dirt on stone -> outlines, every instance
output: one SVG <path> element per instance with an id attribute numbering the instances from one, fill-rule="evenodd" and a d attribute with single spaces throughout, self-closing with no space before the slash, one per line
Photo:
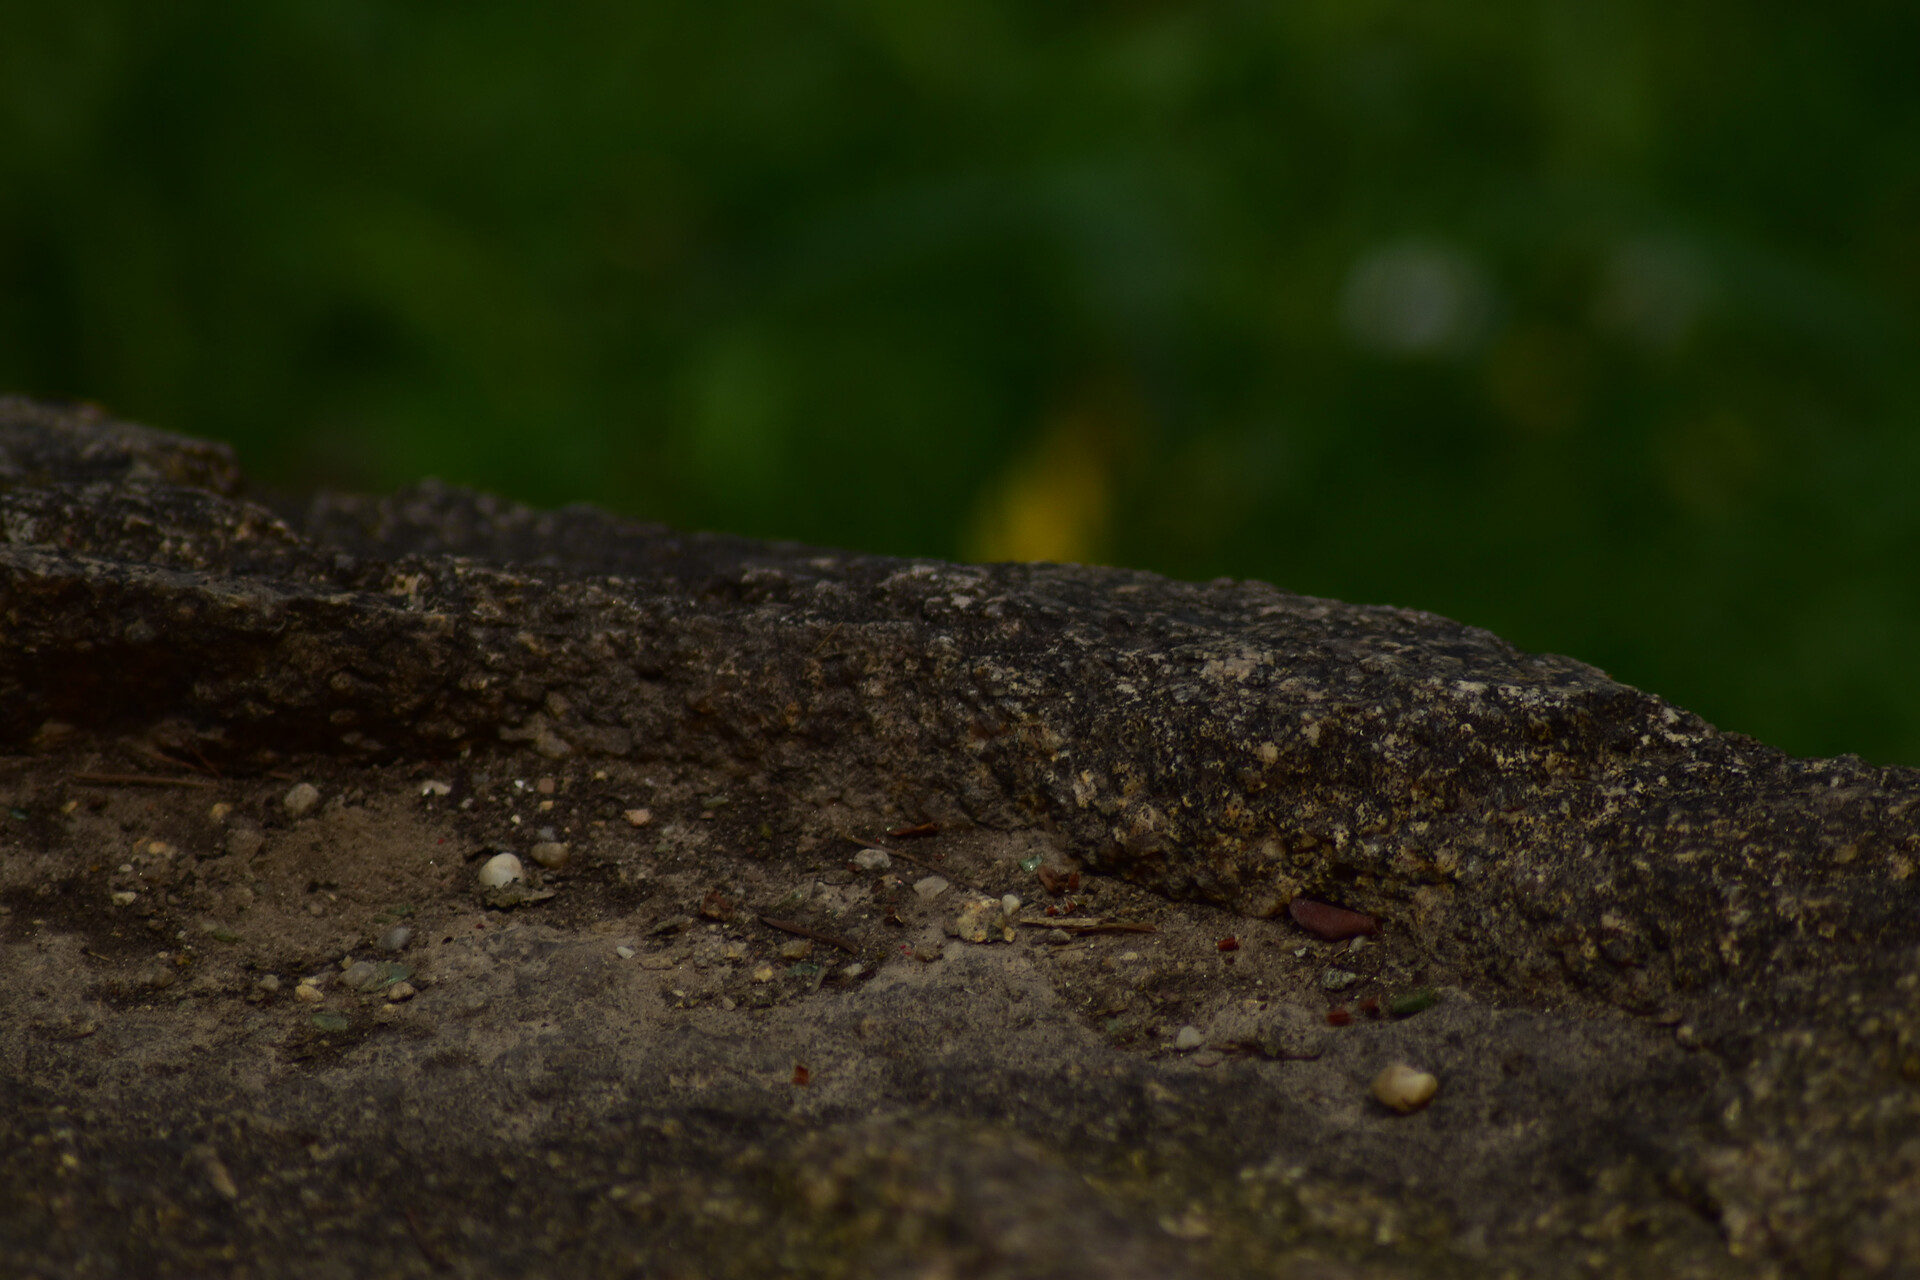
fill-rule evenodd
<path id="1" fill-rule="evenodd" d="M 1094 570 L 918 565 L 672 534 L 581 511 L 547 514 L 431 486 L 387 501 L 324 497 L 302 514 L 253 505 L 221 450 L 74 409 L 0 401 L 0 705 L 9 709 L 0 790 L 0 1272 L 24 1276 L 925 1276 L 1766 1276 L 1907 1273 L 1920 1267 L 1920 978 L 1912 880 L 1920 783 L 1910 771 L 1787 759 L 1563 659 L 1536 659 L 1440 619 Z M 1396 1062 L 1437 1077 L 1438 1093 L 1407 1115 L 1379 1103 L 1372 1082 Z M 1372 915 L 1379 931 L 1331 940 L 1306 929 L 1313 901 Z M 526 873 L 503 894 L 479 870 L 506 851 Z"/>

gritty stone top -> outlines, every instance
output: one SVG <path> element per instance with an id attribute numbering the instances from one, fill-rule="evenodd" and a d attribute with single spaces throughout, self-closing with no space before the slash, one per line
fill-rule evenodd
<path id="1" fill-rule="evenodd" d="M 1905 934 L 1920 902 L 1913 873 L 1920 774 L 1846 759 L 1802 762 L 1704 722 L 1571 659 L 1526 654 L 1487 632 L 1428 614 L 1299 597 L 1256 582 L 1178 583 L 1131 571 L 1043 565 L 959 566 L 678 534 L 579 507 L 549 514 L 433 483 L 381 500 L 324 495 L 292 523 L 241 497 L 219 448 L 16 401 L 0 406 L 5 635 L 0 642 L 0 731 L 23 743 L 44 725 L 171 720 L 211 757 L 264 764 L 291 750 L 446 755 L 478 742 L 523 741 L 555 759 L 577 753 L 752 762 L 798 791 L 848 777 L 878 796 L 924 796 L 977 822 L 1042 821 L 1066 833 L 1088 865 L 1185 897 L 1268 917 L 1300 893 L 1339 899 L 1398 923 L 1451 962 L 1541 991 L 1569 986 L 1643 1012 L 1705 982 L 1819 966 Z"/>
<path id="2" fill-rule="evenodd" d="M 1562 657 L 1534 655 L 1444 617 L 1295 596 L 1258 582 L 1180 583 L 1120 569 L 911 561 L 673 531 L 578 507 L 549 513 L 429 482 L 386 498 L 323 494 L 298 511 L 251 497 L 227 450 L 73 409 L 0 399 L 0 737 L 26 842 L 0 860 L 0 933 L 24 975 L 0 1024 L 0 1065 L 48 1097 L 13 1116 L 0 1187 L 42 1188 L 35 1143 L 105 1097 L 131 1128 L 98 1139 L 101 1166 L 163 1186 L 296 1186 L 307 1132 L 362 1096 L 377 1114 L 353 1167 L 312 1187 L 372 1274 L 395 1225 L 352 1178 L 442 1178 L 426 1206 L 505 1196 L 539 1231 L 469 1253 L 472 1274 L 537 1265 L 565 1239 L 589 1240 L 611 1275 L 658 1240 L 703 1240 L 710 1274 L 923 1270 L 936 1238 L 960 1241 L 941 1266 L 1008 1258 L 1005 1274 L 1204 1274 L 1332 1259 L 1321 1274 L 1809 1274 L 1920 1268 L 1920 886 L 1920 773 L 1784 755 Z M 428 956 L 364 1042 L 359 1005 L 310 1008 L 245 974 L 310 972 L 337 911 L 367 912 L 347 950 L 391 934 L 404 890 Z M 172 973 L 135 968 L 136 938 L 192 938 L 202 926 L 240 951 L 204 957 L 198 1031 L 128 1002 Z M 72 789 L 123 775 L 142 751 L 219 774 L 221 843 L 195 856 L 191 790 L 95 803 Z M 60 1000 L 122 1010 L 125 1071 L 100 1084 Z M 200 1037 L 255 1074 L 201 1095 L 169 1083 Z M 512 903 L 481 896 L 467 863 L 492 849 L 535 859 Z M 1365 1099 L 1396 1062 L 1439 1082 L 1429 1104 L 1403 1117 Z M 1380 931 L 1337 942 L 1300 928 L 1296 899 L 1370 913 Z M 156 1207 L 117 1256 L 195 1265 Z M 1082 935 L 1021 913 L 1085 911 L 1062 884 L 1145 932 Z M 569 1153 L 549 1183 L 461 1181 L 536 1149 Z M 946 854 L 895 852 L 836 865 L 887 828 L 940 830 Z M 70 1212 L 103 1231 L 120 1185 L 106 1175 Z M 137 1135 L 165 1128 L 192 1140 L 154 1164 Z M 409 1225 L 431 1270 L 455 1227 Z M 708 1221 L 708 1203 L 780 1230 L 754 1235 Z M 356 1028 L 322 1054 L 304 1018 Z M 297 1228 L 264 1209 L 257 1256 Z M 271 1117 L 229 1133 L 207 1111 Z"/>

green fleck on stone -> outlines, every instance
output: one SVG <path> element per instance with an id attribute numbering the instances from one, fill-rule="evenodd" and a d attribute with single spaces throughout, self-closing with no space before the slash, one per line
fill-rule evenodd
<path id="1" fill-rule="evenodd" d="M 1437 1003 L 1437 997 L 1431 989 L 1421 989 L 1410 993 L 1395 997 L 1387 1002 L 1387 1009 L 1393 1016 L 1407 1016 L 1418 1013 L 1430 1008 Z"/>
<path id="2" fill-rule="evenodd" d="M 216 941 L 227 944 L 234 944 L 239 942 L 239 935 L 229 930 L 223 929 L 216 929 L 209 935 Z"/>
<path id="3" fill-rule="evenodd" d="M 21 808 L 15 807 L 10 809 L 10 813 L 13 818 L 20 821 L 26 821 L 30 819 L 30 814 L 28 810 Z"/>
<path id="4" fill-rule="evenodd" d="M 1022 859 L 1017 863 L 1022 872 L 1030 873 L 1035 871 L 1043 864 L 1043 858 L 1038 855 Z"/>
<path id="5" fill-rule="evenodd" d="M 395 962 L 387 962 L 380 966 L 379 984 L 383 986 L 389 986 L 408 979 L 413 975 L 413 971 L 409 966 Z"/>
<path id="6" fill-rule="evenodd" d="M 789 971 L 796 976 L 809 977 L 817 975 L 821 972 L 821 966 L 811 962 L 802 962 L 791 965 Z"/>
<path id="7" fill-rule="evenodd" d="M 708 796 L 701 801 L 701 808 L 705 811 L 715 811 L 730 804 L 730 798 L 724 795 Z"/>
<path id="8" fill-rule="evenodd" d="M 349 1029 L 350 1023 L 347 1017 L 339 1013 L 328 1011 L 314 1013 L 312 1020 L 313 1025 L 319 1030 L 325 1032 L 343 1032 Z"/>

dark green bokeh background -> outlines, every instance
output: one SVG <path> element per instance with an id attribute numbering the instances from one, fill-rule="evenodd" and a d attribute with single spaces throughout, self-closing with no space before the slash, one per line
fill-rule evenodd
<path id="1" fill-rule="evenodd" d="M 97 400 L 126 416 L 233 441 L 252 472 L 279 486 L 391 486 L 429 472 L 545 504 L 581 499 L 679 524 L 942 557 L 1033 548 L 994 532 L 999 511 L 1064 511 L 1078 553 L 1189 577 L 1256 576 L 1304 592 L 1424 607 L 1489 627 L 1530 648 L 1566 652 L 1788 749 L 1920 764 L 1920 359 L 1920 7 L 1910 4 L 1325 2 L 1215 5 L 741 0 L 649 4 L 0 0 L 0 388 Z"/>

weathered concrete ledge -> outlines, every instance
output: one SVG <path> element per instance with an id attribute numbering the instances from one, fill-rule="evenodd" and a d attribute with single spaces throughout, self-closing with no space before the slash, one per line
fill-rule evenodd
<path id="1" fill-rule="evenodd" d="M 1919 773 L 1785 756 L 1563 658 L 1525 654 L 1488 633 L 1427 614 L 1298 597 L 1259 583 L 1184 584 L 1121 570 L 904 561 L 673 532 L 578 508 L 545 513 L 430 483 L 386 499 L 324 495 L 300 512 L 255 503 L 224 449 L 69 408 L 0 399 L 0 742 L 13 827 L 0 834 L 6 1123 L 0 1251 L 24 1273 L 516 1274 L 570 1252 L 590 1274 L 819 1274 L 1544 1274 L 1894 1274 L 1920 1267 Z M 466 855 L 542 844 L 565 863 L 533 874 L 555 897 L 505 913 L 483 909 Z M 1359 952 L 1303 933 L 1285 912 L 1296 897 L 1342 903 L 1384 924 Z M 947 940 L 966 889 L 1022 896 L 1012 945 Z M 1369 1102 L 1365 1081 L 1396 1058 L 1436 1071 L 1439 1099 L 1407 1118 Z M 357 960 L 407 966 L 414 999 L 295 979 Z M 1156 926 L 1037 945 L 1045 918 L 1087 918 Z M 1440 1003 L 1408 1017 L 1367 1017 L 1360 1002 L 1434 988 Z M 841 945 L 830 963 L 758 919 L 794 922 Z M 419 938 L 381 961 L 376 943 L 405 915 Z M 296 815 L 283 798 L 304 779 L 325 803 Z M 1084 882 L 1050 895 L 1037 868 Z"/>

